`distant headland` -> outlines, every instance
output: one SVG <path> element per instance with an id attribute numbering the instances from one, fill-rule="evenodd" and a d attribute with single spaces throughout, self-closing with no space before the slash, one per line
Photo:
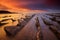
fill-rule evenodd
<path id="1" fill-rule="evenodd" d="M 10 11 L 0 10 L 0 14 L 3 14 L 6 13 L 4 14 L 9 13 L 7 14 L 12 13 Z"/>
<path id="2" fill-rule="evenodd" d="M 13 12 L 5 10 L 0 10 L 0 14 L 17 14 L 15 13 L 19 14 L 17 12 Z"/>

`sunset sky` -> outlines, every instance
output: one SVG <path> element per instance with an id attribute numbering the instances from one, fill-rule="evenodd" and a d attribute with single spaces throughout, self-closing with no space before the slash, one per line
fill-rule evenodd
<path id="1" fill-rule="evenodd" d="M 48 9 L 56 9 L 60 10 L 60 1 L 58 0 L 0 0 L 0 10 L 4 10 L 17 11 L 27 12 L 28 10 L 28 12 L 33 11 L 39 12 L 40 11 L 46 11 Z"/>

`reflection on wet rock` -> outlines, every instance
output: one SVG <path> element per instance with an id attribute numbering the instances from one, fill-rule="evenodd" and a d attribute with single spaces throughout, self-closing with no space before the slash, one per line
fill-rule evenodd
<path id="1" fill-rule="evenodd" d="M 7 27 L 8 26 L 4 27 L 4 29 L 5 31 L 7 36 L 14 36 L 24 27 L 27 23 L 33 16 L 29 17 L 31 16 L 26 16 L 25 18 L 21 18 L 24 20 L 18 19 L 17 22 L 18 20 L 18 24 L 15 26 L 9 26 Z M 16 21 L 12 19 L 10 19 L 13 21 Z"/>
<path id="2" fill-rule="evenodd" d="M 0 23 L 0 27 L 1 26 L 8 24 L 9 23 Z"/>

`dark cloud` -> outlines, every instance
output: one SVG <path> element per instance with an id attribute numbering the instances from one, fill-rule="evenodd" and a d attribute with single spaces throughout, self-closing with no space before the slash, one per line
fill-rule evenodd
<path id="1" fill-rule="evenodd" d="M 22 7 L 22 8 L 26 8 L 35 10 L 35 9 L 39 10 L 40 9 L 49 9 L 47 8 L 54 9 L 60 9 L 60 1 L 58 0 L 15 0 L 18 2 L 19 1 L 20 2 L 24 2 L 25 3 L 26 2 L 28 4 L 22 5 Z M 20 7 L 21 5 L 19 6 L 18 4 L 18 7 Z"/>
<path id="2" fill-rule="evenodd" d="M 53 9 L 60 9 L 60 0 L 2 0 L 6 2 L 5 6 L 6 4 L 10 6 L 7 6 L 12 8 L 12 6 L 18 8 L 23 8 L 35 10 L 46 9 L 50 9 L 48 8 Z"/>

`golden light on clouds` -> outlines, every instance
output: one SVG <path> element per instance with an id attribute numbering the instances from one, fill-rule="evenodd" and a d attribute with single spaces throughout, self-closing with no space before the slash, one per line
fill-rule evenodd
<path id="1" fill-rule="evenodd" d="M 0 2 L 1 6 L 0 4 L 0 10 L 1 8 L 2 7 L 3 7 L 3 9 L 6 8 L 7 10 L 14 11 L 27 12 L 37 12 L 41 11 L 44 12 L 46 10 L 42 11 L 44 10 L 31 10 L 27 8 L 24 8 L 23 4 L 24 5 L 30 4 L 28 2 L 24 2 L 20 1 L 22 2 L 15 0 L 0 0 Z M 4 5 L 2 6 L 1 5 Z"/>

